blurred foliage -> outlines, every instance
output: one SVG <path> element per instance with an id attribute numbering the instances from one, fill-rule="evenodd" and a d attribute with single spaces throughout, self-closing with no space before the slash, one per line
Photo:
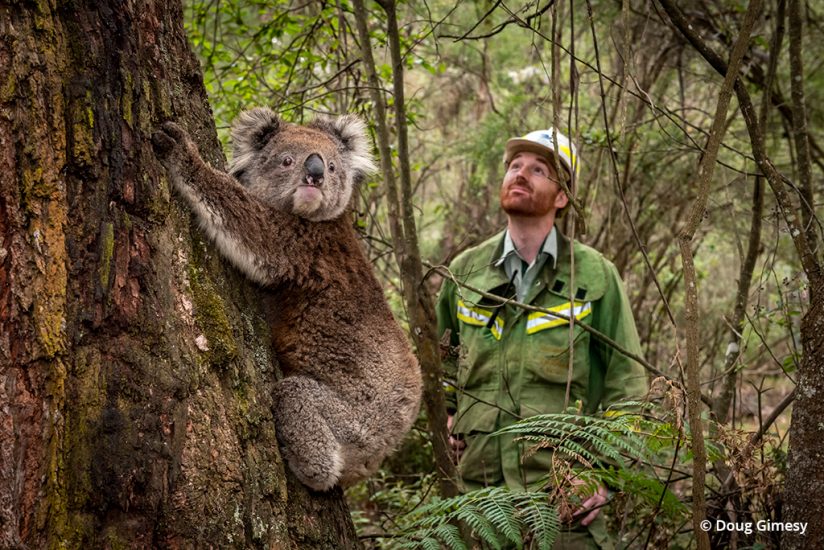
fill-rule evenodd
<path id="1" fill-rule="evenodd" d="M 432 1 L 402 3 L 399 7 L 416 208 L 422 253 L 434 264 L 446 263 L 460 251 L 498 231 L 504 224 L 497 197 L 502 174 L 502 150 L 506 139 L 555 124 L 578 143 L 583 168 L 576 194 L 584 213 L 574 224 L 577 238 L 599 249 L 615 263 L 625 280 L 648 360 L 675 381 L 661 391 L 668 417 L 654 427 L 644 442 L 657 456 L 652 476 L 633 478 L 627 469 L 612 473 L 609 483 L 620 490 L 613 503 L 612 522 L 636 544 L 688 546 L 677 519 L 690 495 L 688 442 L 683 441 L 684 401 L 675 389 L 681 377 L 683 296 L 681 266 L 676 238 L 695 195 L 695 171 L 722 79 L 670 27 L 655 4 L 639 0 L 623 3 L 591 0 L 593 19 L 587 17 L 586 3 L 556 2 Z M 365 85 L 351 5 L 345 0 L 214 0 L 186 2 L 187 30 L 203 67 L 205 80 L 222 141 L 227 145 L 229 124 L 241 109 L 266 104 L 290 121 L 304 122 L 316 114 L 357 113 L 371 121 L 373 109 Z M 758 447 L 744 454 L 746 439 L 790 390 L 801 355 L 799 323 L 810 302 L 806 284 L 786 229 L 768 192 L 763 211 L 760 254 L 748 296 L 744 328 L 731 375 L 736 377 L 730 422 L 710 427 L 707 441 L 718 464 L 708 485 L 711 513 L 722 516 L 728 502 L 715 493 L 731 474 L 741 490 L 732 498 L 742 517 L 772 518 L 781 512 L 777 496 L 785 467 L 788 411 L 768 430 Z M 707 213 L 694 240 L 701 298 L 702 372 L 706 397 L 715 400 L 721 391 L 740 264 L 747 246 L 756 168 L 744 123 L 733 107 L 714 177 Z M 416 429 L 380 476 L 348 492 L 358 524 L 365 534 L 401 532 L 409 510 L 436 502 L 427 435 Z M 361 187 L 355 205 L 355 222 L 399 320 L 405 322 L 380 181 L 372 181 Z M 824 107 L 824 40 L 805 40 L 807 102 L 820 204 Z M 709 45 L 726 58 L 745 7 L 741 2 L 718 0 L 689 6 L 688 15 Z M 746 85 L 757 105 L 764 100 L 764 76 L 777 23 L 775 2 L 767 2 L 745 61 Z M 791 178 L 797 171 L 786 118 L 772 108 L 765 125 L 766 146 L 773 163 Z M 375 3 L 368 3 L 373 52 L 388 101 L 392 101 L 392 81 L 385 35 L 385 12 Z M 789 101 L 789 75 L 786 37 L 781 47 L 773 94 Z M 816 5 L 807 4 L 807 37 L 822 33 L 822 18 Z M 755 534 L 737 544 L 776 544 L 768 535 Z M 559 74 L 553 79 L 553 33 L 558 34 Z M 440 540 L 444 543 L 455 533 L 445 526 Z M 560 107 L 553 109 L 553 89 L 559 93 Z M 601 57 L 596 60 L 592 26 Z M 607 145 L 613 141 L 615 165 Z"/>

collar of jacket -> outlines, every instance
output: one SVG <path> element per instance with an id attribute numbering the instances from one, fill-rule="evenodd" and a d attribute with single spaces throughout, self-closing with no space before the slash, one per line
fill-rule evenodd
<path id="1" fill-rule="evenodd" d="M 554 270 L 557 262 L 558 250 L 557 244 L 559 231 L 553 225 L 553 229 L 547 235 L 533 263 L 538 261 L 542 253 L 546 254 L 551 261 Z M 511 255 L 515 255 L 520 261 L 526 263 L 515 246 L 508 230 L 504 230 L 503 247 L 501 254 L 494 263 L 496 267 L 502 265 L 506 268 L 506 263 Z"/>
<path id="2" fill-rule="evenodd" d="M 606 291 L 608 271 L 607 262 L 600 252 L 577 241 L 573 245 L 567 237 L 556 227 L 558 238 L 558 256 L 555 269 L 543 268 L 537 279 L 540 283 L 528 295 L 525 302 L 529 303 L 545 288 L 551 293 L 568 300 L 570 296 L 570 286 L 574 287 L 571 295 L 575 301 L 595 301 L 602 297 Z M 496 266 L 497 261 L 503 254 L 505 229 L 477 246 L 459 255 L 453 263 L 453 272 L 459 280 L 488 292 L 502 291 L 509 283 L 502 265 Z M 575 275 L 571 276 L 571 248 L 574 253 Z M 481 300 L 477 297 L 479 302 L 488 302 L 488 300 Z"/>

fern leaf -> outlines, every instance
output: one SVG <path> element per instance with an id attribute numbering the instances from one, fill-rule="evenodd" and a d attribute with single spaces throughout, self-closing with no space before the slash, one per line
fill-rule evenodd
<path id="1" fill-rule="evenodd" d="M 433 535 L 442 541 L 452 550 L 467 550 L 467 547 L 462 538 L 458 527 L 451 524 L 442 524 L 433 531 Z"/>
<path id="2" fill-rule="evenodd" d="M 516 509 L 512 502 L 512 494 L 508 491 L 503 490 L 490 493 L 485 499 L 479 501 L 477 504 L 478 509 L 498 530 L 509 541 L 517 544 L 522 542 L 521 531 L 521 525 L 516 516 Z"/>
<path id="3" fill-rule="evenodd" d="M 490 520 L 486 518 L 474 504 L 469 504 L 458 510 L 455 517 L 459 520 L 463 521 L 482 541 L 497 550 L 501 550 L 501 545 L 494 527 Z"/>
<path id="4" fill-rule="evenodd" d="M 531 533 L 540 550 L 550 550 L 560 529 L 560 524 L 557 509 L 548 504 L 546 493 L 523 493 L 517 496 L 518 506 L 523 520 Z"/>

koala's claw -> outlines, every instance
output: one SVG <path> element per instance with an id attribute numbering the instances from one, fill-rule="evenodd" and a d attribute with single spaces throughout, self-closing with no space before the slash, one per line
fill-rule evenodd
<path id="1" fill-rule="evenodd" d="M 168 122 L 163 123 L 161 127 L 163 132 L 167 134 L 173 139 L 179 142 L 183 142 L 187 139 L 187 135 L 185 131 L 182 127 L 175 123 L 170 121 L 166 121 Z"/>
<path id="2" fill-rule="evenodd" d="M 159 130 L 152 135 L 152 142 L 153 148 L 158 157 L 162 159 L 167 158 L 176 145 L 176 141 L 163 130 Z"/>
<path id="3" fill-rule="evenodd" d="M 161 128 L 152 135 L 152 143 L 155 151 L 159 158 L 164 159 L 168 158 L 176 147 L 185 143 L 187 136 L 186 132 L 177 124 L 169 121 L 162 124 Z"/>

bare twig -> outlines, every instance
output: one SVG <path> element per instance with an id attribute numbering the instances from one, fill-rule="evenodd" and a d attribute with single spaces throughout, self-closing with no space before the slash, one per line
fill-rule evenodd
<path id="1" fill-rule="evenodd" d="M 721 88 L 706 150 L 700 161 L 697 172 L 698 196 L 690 212 L 687 223 L 679 235 L 679 243 L 682 256 L 685 285 L 685 309 L 687 344 L 687 397 L 693 453 L 693 526 L 699 550 L 710 549 L 708 533 L 700 527 L 706 516 L 705 491 L 706 459 L 700 405 L 699 324 L 698 289 L 692 249 L 692 239 L 705 213 L 714 166 L 719 147 L 727 126 L 727 113 L 741 62 L 748 47 L 750 34 L 761 9 L 762 0 L 756 0 L 749 5 L 738 37 L 731 52 L 728 70 Z"/>
<path id="2" fill-rule="evenodd" d="M 400 191 L 393 172 L 385 100 L 377 89 L 379 84 L 371 47 L 367 24 L 367 15 L 363 0 L 353 0 L 364 62 L 372 88 L 372 97 L 376 109 L 382 169 L 387 188 L 387 199 L 391 219 L 390 226 L 397 259 L 401 272 L 403 296 L 407 310 L 411 336 L 416 346 L 423 376 L 424 394 L 423 398 L 432 439 L 434 457 L 440 476 L 441 493 L 445 496 L 457 495 L 454 466 L 451 460 L 447 441 L 446 410 L 442 389 L 439 341 L 436 333 L 432 300 L 423 284 L 423 275 L 412 201 L 411 169 L 409 163 L 402 59 L 395 0 L 378 0 L 387 15 L 387 33 L 393 70 L 395 118 L 400 168 Z"/>
<path id="3" fill-rule="evenodd" d="M 798 0 L 789 0 L 788 13 L 789 32 L 790 76 L 793 119 L 792 124 L 792 133 L 794 138 L 800 181 L 799 187 L 802 198 L 801 213 L 809 245 L 815 254 L 817 248 L 817 227 L 815 223 L 814 198 L 812 186 L 811 156 L 807 124 L 807 118 L 804 89 L 804 75 L 802 59 L 802 2 Z"/>

